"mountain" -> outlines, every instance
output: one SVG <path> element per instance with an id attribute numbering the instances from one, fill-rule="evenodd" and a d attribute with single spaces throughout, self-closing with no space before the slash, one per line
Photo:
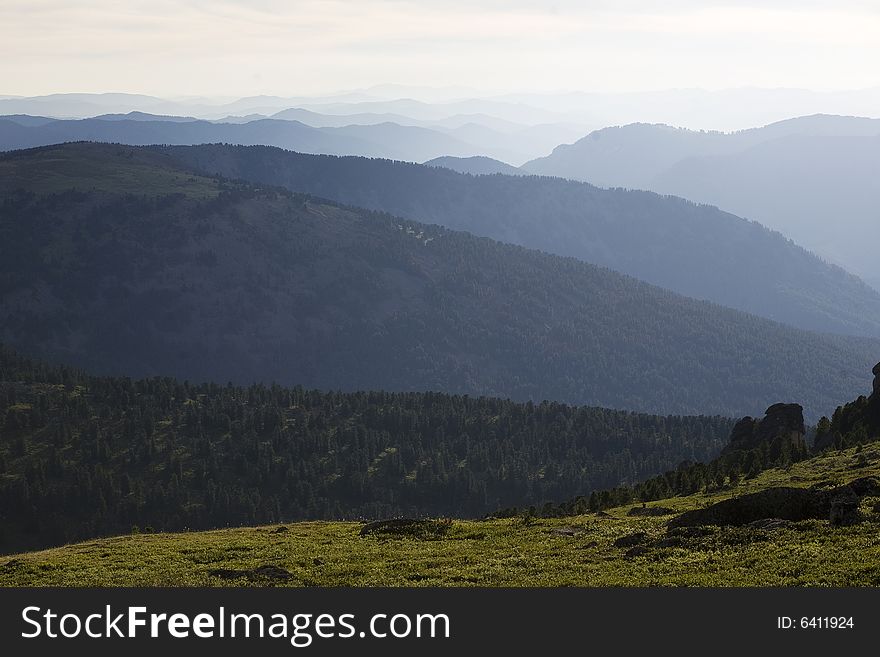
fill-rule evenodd
<path id="1" fill-rule="evenodd" d="M 497 160 L 491 158 L 479 156 L 464 158 L 446 156 L 424 162 L 425 166 L 441 167 L 453 170 L 462 173 L 476 175 L 505 174 L 506 175 L 524 175 L 518 168 Z"/>
<path id="2" fill-rule="evenodd" d="M 39 116 L 23 115 L 20 114 L 16 115 L 0 115 L 0 121 L 9 121 L 24 126 L 39 126 L 54 122 L 55 119 Z"/>
<path id="3" fill-rule="evenodd" d="M 126 113 L 115 113 L 99 115 L 91 118 L 108 121 L 162 121 L 179 122 L 184 123 L 198 121 L 195 117 L 160 115 L 137 111 L 133 111 Z"/>
<path id="4" fill-rule="evenodd" d="M 874 181 L 874 172 L 880 170 L 880 119 L 818 115 L 783 121 L 760 128 L 727 134 L 689 131 L 661 125 L 638 124 L 596 131 L 573 144 L 556 147 L 551 155 L 522 165 L 527 172 L 587 181 L 600 186 L 636 188 L 681 196 L 697 202 L 708 203 L 778 230 L 825 258 L 844 267 L 880 288 L 880 265 L 871 247 L 880 236 L 875 208 L 880 200 L 880 190 Z"/>
<path id="5" fill-rule="evenodd" d="M 692 300 L 597 266 L 409 220 L 338 205 L 271 187 L 229 182 L 195 174 L 167 151 L 96 144 L 70 144 L 8 154 L 0 160 L 0 340 L 26 353 L 63 360 L 96 372 L 137 376 L 167 375 L 195 381 L 276 382 L 328 389 L 416 391 L 425 390 L 593 405 L 661 413 L 746 415 L 765 408 L 767 399 L 798 399 L 811 419 L 863 389 L 880 347 L 879 341 L 809 333 L 706 302 Z M 519 180 L 503 176 L 471 177 L 445 172 L 469 180 Z M 235 148 L 202 152 L 235 156 Z M 268 156 L 262 165 L 273 168 L 278 164 Z"/>
<path id="6" fill-rule="evenodd" d="M 328 393 L 275 386 L 230 387 L 214 384 L 194 385 L 166 378 L 139 380 L 90 376 L 74 369 L 36 363 L 0 348 L 0 553 L 129 531 L 132 526 L 179 530 L 298 519 L 327 519 L 430 514 L 480 516 L 503 504 L 536 503 L 654 475 L 687 459 L 714 457 L 732 427 L 732 420 L 719 417 L 663 417 L 546 402 L 537 404 L 429 393 L 396 394 L 383 392 Z"/>
<path id="7" fill-rule="evenodd" d="M 310 156 L 273 149 L 203 146 L 165 150 L 200 171 L 263 184 L 278 185 L 337 201 L 431 223 L 602 265 L 685 295 L 711 301 L 807 329 L 870 336 L 880 336 L 880 294 L 838 267 L 830 266 L 777 233 L 717 209 L 647 192 L 600 189 L 584 183 L 529 176 L 468 176 L 446 169 L 378 160 Z"/>
<path id="8" fill-rule="evenodd" d="M 876 289 L 880 289 L 880 264 L 875 247 L 880 241 L 880 224 L 876 210 L 880 205 L 880 187 L 877 183 L 877 174 L 880 170 L 880 134 L 871 137 L 791 136 L 760 144 L 741 152 L 723 156 L 691 157 L 676 163 L 656 176 L 652 187 L 660 191 L 681 195 L 696 201 L 711 203 L 779 230 L 829 260 L 859 275 Z"/>
<path id="9" fill-rule="evenodd" d="M 23 126 L 21 120 L 12 121 L 0 119 L 0 150 L 14 150 L 74 141 L 90 141 L 120 143 L 129 145 L 222 143 L 271 145 L 313 153 L 350 154 L 414 161 L 421 161 L 444 155 L 470 156 L 479 153 L 480 149 L 441 131 L 415 126 L 404 126 L 392 123 L 315 128 L 296 121 L 262 119 L 241 123 L 219 123 L 175 117 L 136 114 L 132 116 L 106 115 L 91 119 L 54 121 Z"/>
<path id="10" fill-rule="evenodd" d="M 555 176 L 584 181 L 603 187 L 622 187 L 638 189 L 651 189 L 656 177 L 681 160 L 696 157 L 730 155 L 776 139 L 795 136 L 815 137 L 826 136 L 862 137 L 880 135 L 880 119 L 821 115 L 815 115 L 781 121 L 762 127 L 727 133 L 712 131 L 696 131 L 659 124 L 638 123 L 596 130 L 572 144 L 564 144 L 555 148 L 551 154 L 524 164 L 521 169 L 534 174 Z"/>

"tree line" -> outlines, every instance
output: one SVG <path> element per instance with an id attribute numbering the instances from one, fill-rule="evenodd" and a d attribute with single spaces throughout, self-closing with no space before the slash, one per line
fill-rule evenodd
<path id="1" fill-rule="evenodd" d="M 643 478 L 686 459 L 705 459 L 718 451 L 732 424 L 728 418 L 657 416 L 555 403 L 515 403 L 507 400 L 434 393 L 326 392 L 273 385 L 238 386 L 181 382 L 170 378 L 135 379 L 91 376 L 73 368 L 49 366 L 23 357 L 0 347 L 0 549 L 7 551 L 129 531 L 198 529 L 308 519 L 343 519 L 430 515 L 477 517 L 505 503 L 534 504 Z"/>

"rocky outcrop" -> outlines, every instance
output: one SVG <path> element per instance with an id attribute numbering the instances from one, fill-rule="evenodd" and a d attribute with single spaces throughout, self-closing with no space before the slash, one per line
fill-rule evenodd
<path id="1" fill-rule="evenodd" d="M 832 489 L 778 487 L 722 501 L 705 508 L 688 511 L 673 519 L 667 524 L 671 528 L 707 525 L 730 526 L 741 526 L 770 518 L 791 521 L 814 519 L 829 519 L 833 525 L 852 524 L 860 520 L 858 507 L 862 497 L 880 495 L 880 482 L 872 477 L 865 477 Z"/>
<path id="2" fill-rule="evenodd" d="M 778 487 L 722 501 L 705 508 L 686 512 L 670 521 L 669 528 L 700 525 L 741 526 L 768 518 L 775 518 L 795 521 L 828 517 L 830 508 L 830 499 L 825 492 L 808 489 L 787 487 Z"/>
<path id="3" fill-rule="evenodd" d="M 829 521 L 832 526 L 844 526 L 856 524 L 861 521 L 861 517 L 859 509 L 861 499 L 852 488 L 846 487 L 848 489 L 842 491 L 832 498 L 830 508 Z"/>
<path id="4" fill-rule="evenodd" d="M 749 416 L 746 416 L 738 421 L 734 426 L 727 446 L 724 452 L 746 449 L 750 449 L 755 441 L 755 437 L 759 421 Z"/>
<path id="5" fill-rule="evenodd" d="M 880 397 L 880 363 L 876 364 L 872 371 L 874 376 L 873 385 L 873 393 L 879 397 Z"/>
<path id="6" fill-rule="evenodd" d="M 806 431 L 802 406 L 798 404 L 777 403 L 767 408 L 764 419 L 758 420 L 750 417 L 746 417 L 737 422 L 731 434 L 730 441 L 724 452 L 753 449 L 765 443 L 769 444 L 779 440 L 789 440 L 792 445 L 803 446 Z"/>

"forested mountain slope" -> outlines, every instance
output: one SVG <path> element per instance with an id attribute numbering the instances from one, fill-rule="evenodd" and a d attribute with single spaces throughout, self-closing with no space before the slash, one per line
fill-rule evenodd
<path id="1" fill-rule="evenodd" d="M 709 207 L 645 192 L 600 189 L 586 184 L 556 179 L 516 176 L 470 176 L 445 169 L 381 160 L 303 155 L 270 148 L 212 145 L 163 149 L 181 161 L 203 172 L 275 185 L 409 218 L 441 225 L 602 265 L 691 297 L 708 300 L 810 330 L 870 336 L 880 336 L 880 294 L 840 268 L 829 265 L 781 236 L 759 225 Z"/>
<path id="2" fill-rule="evenodd" d="M 708 303 L 695 301 L 592 265 L 457 232 L 320 201 L 280 190 L 212 180 L 184 171 L 159 152 L 124 147 L 80 144 L 19 153 L 0 161 L 15 191 L 5 193 L 0 203 L 0 338 L 25 352 L 64 360 L 103 373 L 176 376 L 198 381 L 269 382 L 344 389 L 431 390 L 594 405 L 664 413 L 745 415 L 764 409 L 768 400 L 799 400 L 812 418 L 864 388 L 880 346 L 875 340 L 813 334 Z"/>

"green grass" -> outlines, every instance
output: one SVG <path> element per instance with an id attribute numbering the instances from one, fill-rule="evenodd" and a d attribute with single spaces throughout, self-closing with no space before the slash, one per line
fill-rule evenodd
<path id="1" fill-rule="evenodd" d="M 180 194 L 194 198 L 210 198 L 219 194 L 219 185 L 215 180 L 188 172 L 176 166 L 165 156 L 145 150 L 118 145 L 81 143 L 47 147 L 9 154 L 0 159 L 0 192 L 23 189 L 39 194 L 57 193 L 73 189 L 85 191 L 153 196 Z"/>
<path id="2" fill-rule="evenodd" d="M 213 586 L 244 585 L 345 586 L 880 586 L 880 517 L 870 510 L 876 499 L 863 500 L 866 522 L 846 528 L 832 528 L 827 521 L 802 521 L 781 529 L 707 528 L 706 535 L 689 539 L 680 547 L 650 547 L 643 555 L 627 556 L 627 547 L 614 547 L 615 540 L 643 531 L 650 540 L 664 537 L 669 517 L 627 517 L 628 506 L 611 510 L 609 517 L 592 515 L 527 523 L 519 519 L 456 520 L 442 537 L 414 537 L 360 536 L 360 522 L 309 522 L 288 524 L 287 531 L 277 532 L 275 526 L 172 534 L 141 534 L 98 540 L 0 559 L 0 586 Z M 775 485 L 808 486 L 819 483 L 845 483 L 861 476 L 880 475 L 880 444 L 823 455 L 782 470 L 771 470 L 732 489 L 653 502 L 680 512 Z M 289 581 L 224 579 L 209 574 L 212 569 L 250 569 L 265 565 L 276 565 L 292 573 Z"/>

